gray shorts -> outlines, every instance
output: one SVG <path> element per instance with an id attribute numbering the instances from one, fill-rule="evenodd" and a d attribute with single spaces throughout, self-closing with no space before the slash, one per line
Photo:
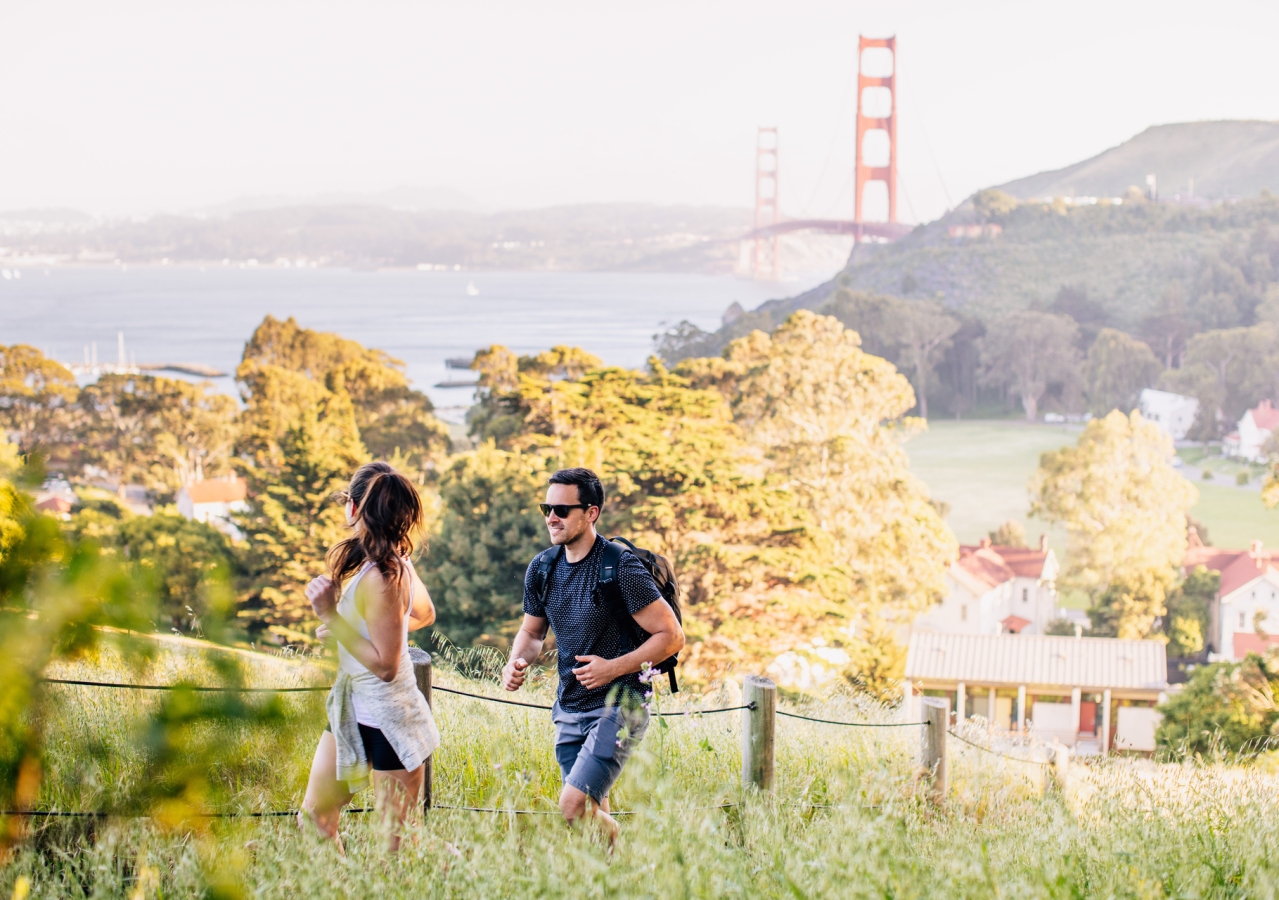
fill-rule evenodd
<path id="1" fill-rule="evenodd" d="M 618 707 L 604 707 L 584 712 L 565 711 L 556 702 L 551 713 L 556 732 L 555 749 L 564 782 L 599 802 L 606 798 L 620 775 L 625 762 L 642 739 L 648 726 L 648 714 L 642 709 L 624 712 Z M 624 724 L 626 735 L 619 742 L 619 734 Z"/>

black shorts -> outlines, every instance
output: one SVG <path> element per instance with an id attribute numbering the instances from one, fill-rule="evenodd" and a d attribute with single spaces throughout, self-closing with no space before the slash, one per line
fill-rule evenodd
<path id="1" fill-rule="evenodd" d="M 356 723 L 358 728 L 367 758 L 373 770 L 378 771 L 403 771 L 405 767 L 393 748 L 380 729 Z M 330 727 L 326 725 L 325 731 L 331 731 Z"/>

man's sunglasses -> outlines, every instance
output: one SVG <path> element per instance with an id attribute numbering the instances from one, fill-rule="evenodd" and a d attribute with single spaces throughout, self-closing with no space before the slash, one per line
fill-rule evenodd
<path id="1" fill-rule="evenodd" d="M 538 508 L 544 517 L 549 517 L 552 512 L 558 517 L 562 519 L 567 517 L 573 509 L 580 509 L 587 510 L 594 504 L 577 504 L 573 505 L 563 504 L 553 504 L 539 503 Z"/>

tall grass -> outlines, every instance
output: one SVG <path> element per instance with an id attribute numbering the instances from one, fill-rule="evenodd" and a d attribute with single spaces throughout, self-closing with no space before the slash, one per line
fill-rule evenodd
<path id="1" fill-rule="evenodd" d="M 266 897 L 784 897 L 1275 897 L 1279 880 L 1279 781 L 1255 768 L 1159 765 L 1122 759 L 1077 767 L 1068 791 L 1044 790 L 1041 768 L 951 742 L 952 790 L 944 809 L 926 803 L 914 769 L 916 729 L 849 729 L 788 719 L 778 720 L 776 792 L 769 798 L 740 790 L 740 713 L 682 717 L 652 728 L 612 796 L 614 808 L 626 811 L 621 842 L 612 853 L 589 834 L 570 832 L 554 813 L 560 783 L 548 713 L 437 693 L 435 704 L 445 742 L 436 759 L 436 799 L 441 805 L 546 811 L 546 816 L 437 809 L 415 824 L 398 857 L 387 856 L 372 816 L 348 815 L 342 824 L 349 856 L 345 861 L 286 819 L 218 820 L 167 828 L 157 820 L 51 821 L 37 826 L 0 875 L 0 892 L 27 878 L 33 897 L 261 896 Z M 47 728 L 54 741 L 40 802 L 47 808 L 106 809 L 140 771 L 143 748 L 134 724 L 158 697 L 144 693 L 49 686 L 68 695 Z M 289 695 L 281 722 L 234 735 L 242 752 L 207 764 L 235 810 L 286 809 L 299 803 L 314 742 L 323 726 L 322 695 Z M 256 684 L 322 684 L 328 673 L 316 662 L 263 659 L 255 668 Z M 852 696 L 833 696 L 820 707 L 831 719 L 887 719 L 893 714 Z M 164 654 L 144 680 L 200 676 L 199 655 Z M 59 677 L 125 677 L 116 660 L 101 659 Z M 498 696 L 492 681 L 469 681 L 446 667 L 437 682 Z M 734 705 L 731 685 L 718 695 L 689 699 L 689 707 Z M 553 679 L 542 676 L 524 698 L 549 703 Z"/>

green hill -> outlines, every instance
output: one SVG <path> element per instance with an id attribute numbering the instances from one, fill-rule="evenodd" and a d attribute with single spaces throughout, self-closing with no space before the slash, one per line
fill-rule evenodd
<path id="1" fill-rule="evenodd" d="M 1254 197 L 1267 188 L 1279 189 L 1279 122 L 1253 121 L 1212 121 L 1153 126 L 1120 145 L 1071 166 L 1026 177 L 999 186 L 999 190 L 1021 199 L 1064 197 L 1122 197 L 1129 186 L 1145 186 L 1147 174 L 1156 174 L 1159 196 L 1198 196 L 1209 200 L 1227 197 Z"/>
<path id="2" fill-rule="evenodd" d="M 800 307 L 831 313 L 859 332 L 868 349 L 913 372 L 917 390 L 923 384 L 932 407 L 956 414 L 1006 415 L 1037 391 L 1049 406 L 1027 410 L 1075 413 L 1117 401 L 1090 377 L 1110 378 L 1100 358 L 1092 364 L 1085 357 L 1102 328 L 1117 329 L 1148 343 L 1168 371 L 1124 387 L 1125 394 L 1156 385 L 1197 396 L 1206 412 L 1196 434 L 1215 438 L 1248 407 L 1274 394 L 1279 352 L 1269 329 L 1279 322 L 1279 198 L 1260 186 L 1249 198 L 1151 200 L 1138 190 L 1124 189 L 1134 172 L 1208 170 L 1222 184 L 1261 185 L 1268 171 L 1279 173 L 1279 123 L 1205 123 L 1151 128 L 1120 147 L 1062 171 L 1005 185 L 1030 196 L 1063 187 L 1055 199 L 1022 199 L 998 188 L 980 191 L 939 220 L 919 226 L 895 244 L 860 244 L 836 278 L 804 294 L 763 304 L 708 334 L 686 323 L 661 338 L 657 349 L 666 360 L 717 353 L 726 342 L 755 328 L 771 329 Z M 986 349 L 1029 321 L 1068 335 L 1075 348 L 1047 375 L 998 364 Z M 937 349 L 920 369 L 919 340 L 920 316 L 951 318 L 955 328 L 932 343 Z M 1056 319 L 1011 315 L 1027 309 L 1055 315 Z M 1026 389 L 1018 400 L 1008 388 L 1015 383 Z M 1083 191 L 1095 191 L 1101 197 L 1082 203 Z"/>
<path id="3" fill-rule="evenodd" d="M 737 335 L 748 323 L 752 328 L 778 321 L 797 308 L 819 309 L 838 286 L 914 299 L 939 299 L 947 308 L 987 323 L 1019 308 L 1047 308 L 1066 286 L 1081 291 L 1104 310 L 1107 324 L 1134 332 L 1172 284 L 1179 283 L 1194 297 L 1205 280 L 1212 283 L 1224 259 L 1230 267 L 1251 257 L 1250 247 L 1259 231 L 1279 226 L 1279 200 L 1267 197 L 1204 208 L 1147 202 L 1073 206 L 1061 202 L 1001 205 L 999 193 L 980 192 L 944 218 L 917 228 L 909 236 L 891 245 L 866 244 L 856 248 L 845 270 L 835 279 L 800 296 L 770 302 L 727 327 L 724 335 Z M 951 236 L 951 226 L 996 225 L 1001 231 L 973 238 Z M 1205 283 L 1204 288 L 1220 292 L 1221 285 Z"/>
<path id="4" fill-rule="evenodd" d="M 939 220 L 918 227 L 904 239 L 889 245 L 864 244 L 855 249 L 844 271 L 832 281 L 800 296 L 770 302 L 721 329 L 719 340 L 774 323 L 798 308 L 820 309 L 838 286 L 915 299 L 934 299 L 965 316 L 988 322 L 1020 308 L 1047 308 L 1065 287 L 1081 291 L 1104 310 L 1107 324 L 1134 332 L 1171 285 L 1180 282 L 1191 296 L 1222 291 L 1218 272 L 1220 260 L 1237 268 L 1254 254 L 1258 230 L 1279 226 L 1279 204 L 1264 186 L 1279 188 L 1279 122 L 1204 122 L 1151 127 L 1118 147 L 1067 168 L 1018 180 L 975 195 Z M 1197 202 L 1150 202 L 1134 195 L 1119 204 L 1106 199 L 1094 204 L 1026 200 L 1033 197 L 1120 197 L 1152 171 L 1164 185 L 1194 177 Z M 954 235 L 953 226 L 996 226 L 975 237 Z M 1205 197 L 1228 192 L 1251 196 L 1209 204 Z M 1239 322 L 1204 324 L 1210 327 L 1251 323 Z"/>

